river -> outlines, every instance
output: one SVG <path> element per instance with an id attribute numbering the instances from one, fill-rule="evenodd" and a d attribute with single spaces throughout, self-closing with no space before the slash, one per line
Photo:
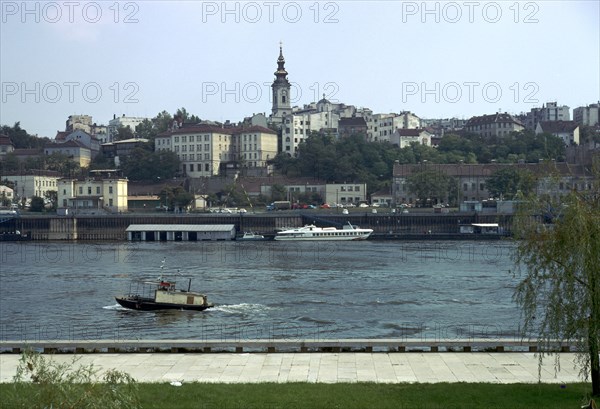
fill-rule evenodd
<path id="1" fill-rule="evenodd" d="M 0 243 L 0 340 L 42 340 L 195 339 L 229 339 L 248 340 L 276 338 L 318 340 L 344 338 L 397 338 L 431 340 L 467 338 L 515 338 L 520 316 L 512 297 L 517 280 L 511 273 L 513 244 L 509 242 L 431 241 L 365 241 L 361 242 L 103 242 L 99 243 L 57 242 Z M 192 278 L 192 288 L 207 294 L 216 307 L 203 312 L 177 311 L 140 312 L 123 309 L 114 300 L 115 295 L 126 293 L 132 280 L 158 277 L 163 258 L 167 275 L 178 271 Z M 187 285 L 187 280 L 181 278 L 178 283 Z"/>

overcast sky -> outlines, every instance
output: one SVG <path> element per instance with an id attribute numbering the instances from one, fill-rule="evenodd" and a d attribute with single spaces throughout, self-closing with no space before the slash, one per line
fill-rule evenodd
<path id="1" fill-rule="evenodd" d="M 368 2 L 353 1 L 309 2 L 263 1 L 256 2 L 134 1 L 130 2 L 78 1 L 39 2 L 1 1 L 0 66 L 2 93 L 0 123 L 12 126 L 17 120 L 30 133 L 54 138 L 57 130 L 64 130 L 66 118 L 73 114 L 89 114 L 97 124 L 105 124 L 115 115 L 152 117 L 164 109 L 173 114 L 180 106 L 204 119 L 238 121 L 256 112 L 271 113 L 270 85 L 282 41 L 294 105 L 303 105 L 322 98 L 372 109 L 375 113 L 411 111 L 423 118 L 454 117 L 464 118 L 501 111 L 519 113 L 553 100 L 573 108 L 600 100 L 600 10 L 598 1 L 548 1 Z"/>

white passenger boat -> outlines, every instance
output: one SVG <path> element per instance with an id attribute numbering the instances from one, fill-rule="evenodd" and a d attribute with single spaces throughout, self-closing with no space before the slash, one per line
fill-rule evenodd
<path id="1" fill-rule="evenodd" d="M 314 225 L 306 225 L 303 227 L 284 230 L 277 233 L 275 240 L 283 241 L 286 240 L 290 241 L 313 240 L 337 240 L 341 241 L 346 240 L 364 240 L 368 238 L 374 230 L 370 229 L 363 229 L 349 224 L 340 229 L 329 227 L 320 228 Z"/>
<path id="2" fill-rule="evenodd" d="M 236 240 L 247 241 L 260 241 L 267 240 L 267 238 L 263 235 L 252 232 L 246 232 L 242 234 L 244 235 L 238 236 Z"/>

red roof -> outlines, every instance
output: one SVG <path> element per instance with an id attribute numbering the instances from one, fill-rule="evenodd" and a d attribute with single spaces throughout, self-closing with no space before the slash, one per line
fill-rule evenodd
<path id="1" fill-rule="evenodd" d="M 364 118 L 362 117 L 348 117 L 344 118 L 340 118 L 338 123 L 339 127 L 346 126 L 363 126 L 363 127 L 367 125 Z"/>
<path id="2" fill-rule="evenodd" d="M 572 132 L 580 125 L 573 121 L 543 121 L 539 123 L 541 128 L 543 132 L 556 133 Z"/>
<path id="3" fill-rule="evenodd" d="M 57 134 L 55 138 L 56 141 L 65 141 L 67 136 L 71 133 L 70 132 L 64 131 L 57 131 Z"/>
<path id="4" fill-rule="evenodd" d="M 257 132 L 273 134 L 277 134 L 276 132 L 268 128 L 263 127 L 259 126 L 253 126 L 246 128 L 232 127 L 234 128 L 223 128 L 219 126 L 209 125 L 196 125 L 194 126 L 186 127 L 178 129 L 171 131 L 167 131 L 162 133 L 157 136 L 160 137 L 165 137 L 173 135 L 196 133 L 211 133 L 226 134 L 231 135 L 244 133 Z"/>
<path id="5" fill-rule="evenodd" d="M 276 135 L 278 133 L 271 129 L 256 125 L 246 128 L 244 128 L 234 129 L 234 134 L 247 133 L 254 132 L 267 133 L 274 134 Z"/>
<path id="6" fill-rule="evenodd" d="M 465 126 L 466 127 L 496 123 L 503 123 L 508 122 L 515 123 L 522 126 L 522 124 L 514 118 L 514 117 L 507 113 L 496 113 L 496 114 L 477 116 L 475 116 L 469 119 Z"/>
<path id="7" fill-rule="evenodd" d="M 423 132 L 427 130 L 422 129 L 404 129 L 398 128 L 397 131 L 400 136 L 407 136 L 418 137 Z"/>
<path id="8" fill-rule="evenodd" d="M 233 130 L 229 128 L 223 128 L 218 126 L 208 125 L 195 125 L 197 126 L 192 126 L 164 132 L 157 136 L 162 137 L 173 135 L 195 133 L 212 133 L 229 134 L 233 134 Z"/>
<path id="9" fill-rule="evenodd" d="M 10 145 L 14 146 L 14 145 L 9 137 L 5 135 L 0 135 L 0 145 Z"/>
<path id="10" fill-rule="evenodd" d="M 395 164 L 393 170 L 393 177 L 406 177 L 425 169 L 430 170 L 438 171 L 450 176 L 471 176 L 488 177 L 498 170 L 509 168 L 528 170 L 534 174 L 540 176 L 546 176 L 556 172 L 560 175 L 579 176 L 589 176 L 591 172 L 581 165 L 569 164 L 565 162 L 553 162 L 549 163 L 518 163 L 464 164 L 435 164 L 431 163 L 425 164 Z"/>
<path id="11" fill-rule="evenodd" d="M 68 140 L 68 141 L 61 143 L 52 143 L 45 145 L 46 150 L 47 149 L 51 149 L 56 148 L 58 149 L 67 148 L 73 147 L 74 148 L 79 148 L 90 149 L 86 147 L 86 146 L 79 142 L 75 140 Z"/>

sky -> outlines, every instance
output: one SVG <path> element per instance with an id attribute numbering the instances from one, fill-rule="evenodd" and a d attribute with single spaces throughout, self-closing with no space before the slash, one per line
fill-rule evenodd
<path id="1" fill-rule="evenodd" d="M 292 105 L 301 106 L 325 97 L 331 101 L 369 108 L 375 113 L 410 111 L 423 118 L 464 118 L 501 111 L 517 114 L 551 101 L 574 108 L 600 101 L 600 9 L 598 1 L 325 1 L 321 2 L 267 1 L 248 2 L 196 1 L 82 1 L 30 2 L 1 0 L 0 43 L 0 124 L 12 126 L 17 120 L 29 133 L 53 138 L 71 114 L 90 114 L 96 124 L 106 124 L 115 115 L 153 117 L 164 110 L 172 114 L 182 107 L 203 119 L 236 122 L 255 113 L 271 114 L 271 85 L 281 42 L 292 87 Z"/>

